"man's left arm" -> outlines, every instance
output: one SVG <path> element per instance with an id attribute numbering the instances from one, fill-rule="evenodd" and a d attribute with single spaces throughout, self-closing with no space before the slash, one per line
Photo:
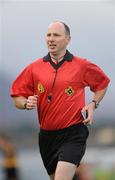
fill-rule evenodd
<path id="1" fill-rule="evenodd" d="M 94 110 L 96 109 L 103 98 L 104 97 L 107 90 L 107 88 L 104 88 L 104 89 L 94 92 L 93 97 L 93 98 L 89 104 L 85 106 L 82 110 L 82 112 L 87 111 L 88 117 L 82 122 L 86 125 L 91 125 L 93 122 Z"/>

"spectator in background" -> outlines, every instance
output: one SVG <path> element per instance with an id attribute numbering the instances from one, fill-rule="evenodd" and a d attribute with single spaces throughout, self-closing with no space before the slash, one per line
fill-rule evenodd
<path id="1" fill-rule="evenodd" d="M 0 136 L 0 149 L 3 153 L 3 158 L 2 167 L 5 179 L 3 180 L 19 180 L 18 169 L 18 163 L 16 155 L 16 150 L 12 143 L 11 144 L 11 139 L 10 141 L 9 137 L 5 136 Z"/>

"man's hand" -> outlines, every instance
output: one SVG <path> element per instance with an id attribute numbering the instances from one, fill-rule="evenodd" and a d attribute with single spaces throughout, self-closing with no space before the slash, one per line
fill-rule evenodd
<path id="1" fill-rule="evenodd" d="M 83 123 L 86 125 L 91 125 L 92 124 L 94 120 L 93 119 L 94 111 L 95 107 L 94 103 L 91 102 L 91 103 L 87 105 L 83 108 L 81 112 L 83 112 L 87 111 L 87 115 L 89 116 L 85 117 L 87 118 L 83 120 Z"/>
<path id="2" fill-rule="evenodd" d="M 86 125 L 91 125 L 93 122 L 93 116 L 95 108 L 95 104 L 93 100 L 92 102 L 91 102 L 82 109 L 82 113 L 83 112 L 87 110 L 88 114 L 88 117 L 85 119 L 84 119 L 83 123 Z M 94 92 L 93 99 L 94 100 L 99 103 L 100 103 L 100 102 L 103 98 L 104 97 L 107 90 L 107 88 L 104 88 L 104 89 Z"/>
<path id="3" fill-rule="evenodd" d="M 33 95 L 35 96 L 29 96 L 26 103 L 26 109 L 30 110 L 34 109 L 37 105 L 38 95 Z"/>
<path id="4" fill-rule="evenodd" d="M 26 109 L 30 110 L 34 109 L 37 105 L 38 96 L 36 95 L 32 96 L 29 96 L 26 103 Z"/>
<path id="5" fill-rule="evenodd" d="M 34 95 L 32 96 L 28 96 L 30 97 L 26 98 L 22 96 L 13 97 L 13 99 L 15 106 L 19 109 L 26 109 L 31 110 L 37 106 L 38 95 Z"/>

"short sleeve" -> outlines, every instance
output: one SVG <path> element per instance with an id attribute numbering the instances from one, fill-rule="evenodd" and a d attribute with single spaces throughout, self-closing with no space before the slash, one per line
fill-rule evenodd
<path id="1" fill-rule="evenodd" d="M 32 74 L 32 65 L 28 65 L 30 66 L 26 67 L 16 79 L 13 83 L 11 87 L 11 94 L 12 98 L 14 96 L 22 96 L 27 97 L 31 95 L 33 95 L 34 91 L 33 77 Z"/>
<path id="2" fill-rule="evenodd" d="M 110 82 L 110 79 L 108 77 L 100 67 L 95 64 L 91 63 L 88 61 L 87 60 L 84 76 L 84 81 L 87 87 L 88 86 L 89 86 L 91 91 L 95 92 L 103 89 L 107 87 L 109 82 Z"/>

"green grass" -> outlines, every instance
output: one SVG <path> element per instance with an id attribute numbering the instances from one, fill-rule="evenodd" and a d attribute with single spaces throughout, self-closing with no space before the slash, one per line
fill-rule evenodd
<path id="1" fill-rule="evenodd" d="M 93 172 L 94 180 L 115 180 L 115 170 L 109 170 L 111 171 L 107 170 L 96 170 Z"/>

